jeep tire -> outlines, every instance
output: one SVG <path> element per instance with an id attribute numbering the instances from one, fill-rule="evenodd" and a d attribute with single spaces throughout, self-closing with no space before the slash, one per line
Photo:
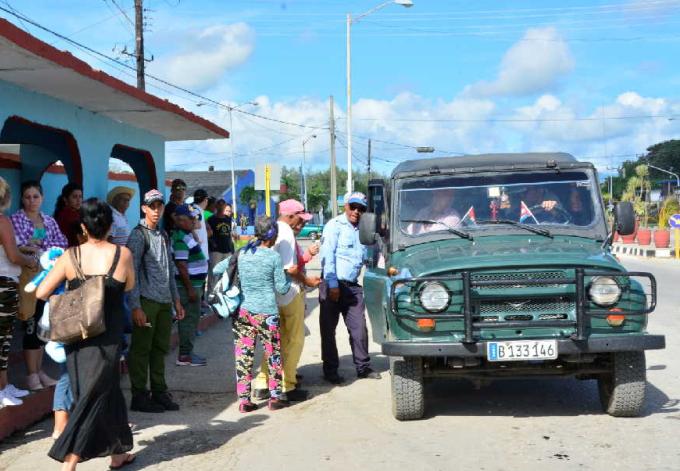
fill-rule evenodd
<path id="1" fill-rule="evenodd" d="M 406 420 L 414 420 L 422 418 L 424 413 L 424 397 L 423 370 L 422 359 L 417 357 L 408 357 L 403 359 L 399 358 L 393 359 L 390 366 L 391 377 L 392 409 L 393 414 L 396 419 L 401 421 Z"/>
<path id="2" fill-rule="evenodd" d="M 611 372 L 600 376 L 598 380 L 599 395 L 603 410 L 610 415 L 617 417 L 635 417 L 640 415 L 644 403 L 646 386 L 646 364 L 644 351 L 631 351 L 627 352 L 616 352 L 611 354 Z"/>

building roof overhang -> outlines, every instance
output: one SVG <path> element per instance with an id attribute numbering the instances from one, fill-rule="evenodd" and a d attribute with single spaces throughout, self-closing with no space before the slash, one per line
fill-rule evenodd
<path id="1" fill-rule="evenodd" d="M 125 124 L 160 135 L 167 141 L 218 139 L 229 138 L 229 132 L 214 123 L 192 113 L 173 103 L 145 92 L 101 71 L 93 69 L 89 64 L 32 36 L 5 19 L 0 18 L 0 80 L 12 83 L 28 90 L 58 99 Z"/>

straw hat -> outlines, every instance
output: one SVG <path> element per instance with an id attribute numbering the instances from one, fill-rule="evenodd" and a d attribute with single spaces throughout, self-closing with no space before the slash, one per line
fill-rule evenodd
<path id="1" fill-rule="evenodd" d="M 111 189 L 107 195 L 107 200 L 108 204 L 112 204 L 114 199 L 121 194 L 129 194 L 131 199 L 135 194 L 135 190 L 131 188 L 123 186 L 117 186 Z"/>

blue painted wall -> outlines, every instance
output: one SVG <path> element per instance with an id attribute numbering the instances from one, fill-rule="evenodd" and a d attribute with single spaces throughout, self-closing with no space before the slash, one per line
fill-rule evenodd
<path id="1" fill-rule="evenodd" d="M 18 116 L 36 123 L 69 131 L 76 139 L 81 158 L 84 192 L 86 197 L 95 196 L 104 199 L 110 188 L 117 185 L 127 185 L 133 182 L 108 182 L 109 159 L 113 145 L 120 144 L 149 151 L 153 156 L 156 169 L 156 176 L 160 187 L 164 181 L 164 157 L 165 142 L 163 137 L 83 109 L 66 102 L 33 92 L 0 80 L 0 128 L 10 116 Z M 44 212 L 51 214 L 57 196 L 66 180 L 65 175 L 45 174 L 42 182 L 45 192 Z M 0 169 L 0 176 L 8 180 L 13 190 L 13 210 L 18 206 L 18 192 L 20 183 L 23 178 L 18 170 Z M 128 212 L 128 218 L 136 224 L 139 207 L 137 198 Z M 136 188 L 136 199 L 140 189 Z M 31 162 L 25 162 L 28 168 Z"/>

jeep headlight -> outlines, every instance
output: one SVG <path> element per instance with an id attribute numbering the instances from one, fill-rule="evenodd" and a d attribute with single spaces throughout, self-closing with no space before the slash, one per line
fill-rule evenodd
<path id="1" fill-rule="evenodd" d="M 439 282 L 424 282 L 420 290 L 420 295 L 419 295 L 421 304 L 427 311 L 434 312 L 442 312 L 448 307 L 451 299 L 449 292 L 443 284 Z"/>
<path id="2" fill-rule="evenodd" d="M 589 296 L 592 302 L 600 306 L 611 306 L 618 302 L 621 296 L 622 292 L 621 288 L 618 283 L 614 278 L 605 276 L 598 276 L 592 278 L 589 288 Z"/>

